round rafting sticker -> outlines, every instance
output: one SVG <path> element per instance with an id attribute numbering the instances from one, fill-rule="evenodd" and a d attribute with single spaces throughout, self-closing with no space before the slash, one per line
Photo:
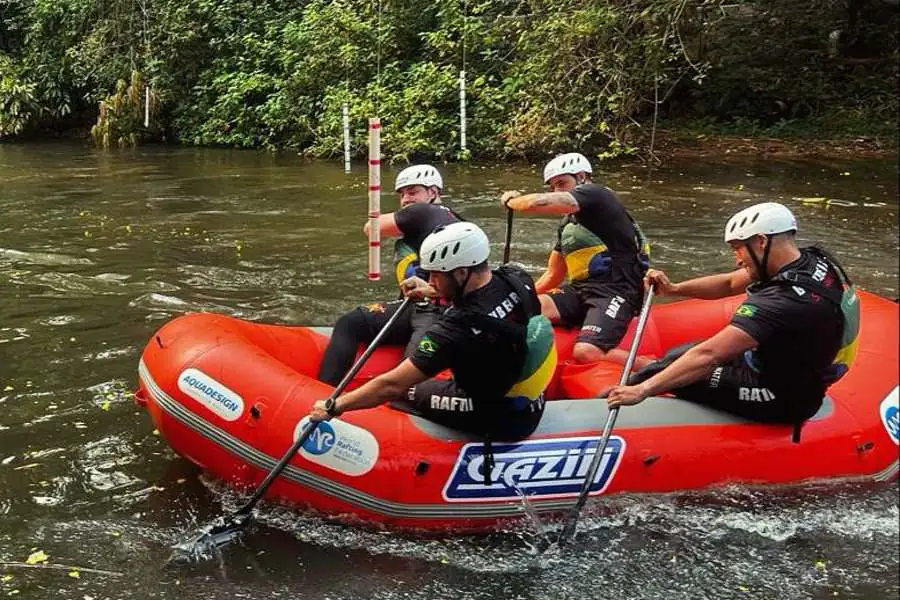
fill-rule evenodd
<path id="1" fill-rule="evenodd" d="M 303 457 L 312 462 L 350 476 L 360 476 L 370 471 L 378 460 L 379 446 L 375 437 L 367 430 L 335 418 L 325 422 L 321 422 L 298 451 Z M 294 429 L 294 439 L 296 440 L 309 423 L 307 416 Z"/>
<path id="2" fill-rule="evenodd" d="M 881 403 L 879 410 L 882 422 L 890 436 L 896 444 L 900 445 L 900 386 L 895 386 L 891 393 L 886 396 Z"/>

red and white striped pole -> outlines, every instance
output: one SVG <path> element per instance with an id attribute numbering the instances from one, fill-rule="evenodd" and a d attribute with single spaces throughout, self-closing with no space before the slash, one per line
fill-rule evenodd
<path id="1" fill-rule="evenodd" d="M 369 225 L 368 280 L 380 281 L 380 249 L 381 245 L 379 221 L 380 213 L 381 178 L 380 167 L 380 133 L 381 125 L 379 117 L 369 118 L 369 158 L 368 163 L 369 189 L 369 207 L 368 211 Z"/>

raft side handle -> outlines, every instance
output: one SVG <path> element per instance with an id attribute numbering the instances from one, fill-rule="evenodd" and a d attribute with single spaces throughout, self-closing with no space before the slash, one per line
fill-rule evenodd
<path id="1" fill-rule="evenodd" d="M 161 337 L 157 334 L 156 336 L 155 334 L 155 339 L 161 349 L 164 349 L 165 347 L 162 342 Z"/>
<path id="2" fill-rule="evenodd" d="M 134 399 L 136 404 L 142 407 L 146 406 L 148 402 L 147 392 L 143 386 L 141 386 L 133 393 Z"/>
<path id="3" fill-rule="evenodd" d="M 875 445 L 875 443 L 871 441 L 866 441 L 865 443 L 857 445 L 856 450 L 860 453 L 869 452 Z"/>
<path id="4" fill-rule="evenodd" d="M 655 454 L 646 456 L 642 459 L 642 463 L 646 466 L 651 466 L 661 458 L 661 455 Z"/>

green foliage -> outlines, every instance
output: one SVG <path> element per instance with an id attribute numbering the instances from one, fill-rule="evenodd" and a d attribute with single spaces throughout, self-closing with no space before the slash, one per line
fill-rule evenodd
<path id="1" fill-rule="evenodd" d="M 36 87 L 34 83 L 24 79 L 20 71 L 10 58 L 0 53 L 0 138 L 21 134 L 36 117 L 39 111 L 39 107 L 35 92 Z"/>
<path id="2" fill-rule="evenodd" d="M 0 5 L 0 119 L 0 136 L 25 132 L 27 128 L 95 121 L 101 101 L 106 112 L 97 122 L 101 141 L 172 138 L 192 144 L 294 149 L 318 157 L 342 152 L 341 106 L 350 103 L 354 154 L 365 154 L 367 117 L 378 115 L 384 124 L 382 147 L 386 156 L 399 160 L 440 160 L 513 155 L 540 157 L 575 148 L 602 158 L 637 152 L 648 143 L 655 122 L 698 121 L 714 126 L 780 135 L 815 125 L 824 136 L 890 122 L 878 131 L 897 129 L 897 11 L 881 0 L 822 0 L 816 3 L 735 0 L 488 0 L 444 1 L 408 0 L 152 0 L 20 0 Z M 130 110 L 112 111 L 109 107 L 130 94 L 118 84 L 138 71 L 154 93 L 155 124 L 147 130 Z M 466 70 L 468 148 L 459 145 L 458 78 Z"/>

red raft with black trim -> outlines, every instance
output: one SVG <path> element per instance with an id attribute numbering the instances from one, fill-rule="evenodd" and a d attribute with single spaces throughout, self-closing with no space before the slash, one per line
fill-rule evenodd
<path id="1" fill-rule="evenodd" d="M 531 438 L 517 443 L 493 443 L 495 464 L 490 484 L 485 483 L 481 441 L 385 406 L 348 413 L 320 426 L 270 488 L 267 497 L 332 516 L 403 528 L 464 531 L 488 530 L 524 514 L 520 493 L 527 495 L 534 510 L 560 512 L 574 504 L 607 416 L 606 402 L 590 399 L 601 387 L 617 381 L 621 367 L 612 364 L 576 365 L 565 362 L 574 340 L 574 331 L 556 330 L 560 363 L 547 394 L 549 400 L 540 426 Z M 850 372 L 831 388 L 820 411 L 803 427 L 801 443 L 792 443 L 792 427 L 757 424 L 671 397 L 652 398 L 621 411 L 591 494 L 653 493 L 700 489 L 729 484 L 774 485 L 835 478 L 893 479 L 898 474 L 898 304 L 871 294 L 860 293 L 861 319 L 858 356 Z M 241 488 L 256 487 L 296 438 L 313 401 L 327 397 L 333 388 L 314 379 L 330 330 L 260 324 L 215 314 L 189 314 L 170 321 L 152 337 L 140 360 L 138 402 L 146 406 L 157 428 L 176 452 L 224 481 Z M 742 297 L 716 301 L 690 300 L 653 306 L 641 345 L 641 353 L 662 355 L 667 348 L 710 336 L 725 325 Z M 402 349 L 387 347 L 377 350 L 353 383 L 358 385 L 399 362 Z"/>

